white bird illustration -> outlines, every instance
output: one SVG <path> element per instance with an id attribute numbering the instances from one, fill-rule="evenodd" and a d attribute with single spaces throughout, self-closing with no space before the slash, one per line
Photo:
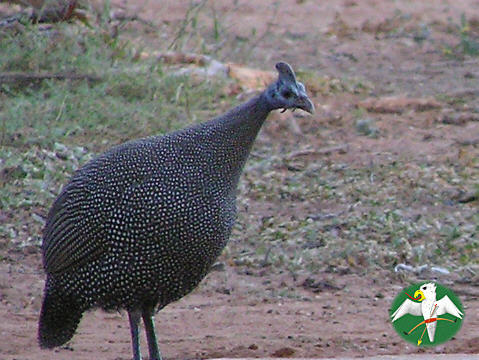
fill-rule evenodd
<path id="1" fill-rule="evenodd" d="M 438 316 L 448 313 L 462 320 L 463 313 L 458 309 L 446 294 L 441 300 L 436 300 L 436 285 L 433 283 L 428 283 L 420 286 L 420 288 L 415 292 L 414 297 L 415 299 L 421 302 L 416 302 L 406 299 L 391 316 L 393 322 L 405 315 L 410 314 L 414 316 L 423 316 L 424 320 L 409 331 L 408 335 L 420 325 L 425 324 L 428 332 L 428 336 L 431 343 L 434 341 L 435 333 L 438 320 L 453 321 L 443 318 L 438 318 Z M 422 341 L 422 336 L 418 341 L 418 346 Z"/>

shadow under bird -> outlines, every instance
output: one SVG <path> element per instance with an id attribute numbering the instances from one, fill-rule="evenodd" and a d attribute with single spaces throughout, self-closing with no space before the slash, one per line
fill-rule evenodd
<path id="1" fill-rule="evenodd" d="M 143 318 L 150 359 L 161 359 L 154 327 L 153 315 L 168 304 L 181 298 L 193 290 L 205 276 L 227 243 L 236 217 L 236 191 L 240 175 L 259 130 L 271 111 L 277 109 L 301 109 L 313 114 L 315 108 L 307 95 L 304 85 L 297 81 L 292 69 L 287 63 L 282 62 L 275 64 L 280 77 L 264 91 L 250 100 L 207 122 L 162 136 L 154 136 L 124 143 L 109 150 L 80 168 L 64 187 L 49 212 L 43 235 L 43 265 L 47 275 L 37 337 L 42 348 L 52 348 L 62 345 L 72 338 L 84 312 L 89 309 L 98 307 L 108 311 L 124 309 L 128 312 L 134 360 L 140 360 L 139 323 Z"/>

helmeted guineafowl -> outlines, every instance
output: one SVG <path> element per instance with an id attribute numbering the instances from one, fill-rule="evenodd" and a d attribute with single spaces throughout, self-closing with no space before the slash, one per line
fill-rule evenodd
<path id="1" fill-rule="evenodd" d="M 263 92 L 250 100 L 207 122 L 162 136 L 156 136 L 128 142 L 110 149 L 78 170 L 61 192 L 49 212 L 43 236 L 43 263 L 47 276 L 39 324 L 38 338 L 41 348 L 51 348 L 64 344 L 73 336 L 84 311 L 98 306 L 106 310 L 126 309 L 129 316 L 134 360 L 141 359 L 139 343 L 139 321 L 144 320 L 150 359 L 160 359 L 153 319 L 155 312 L 192 291 L 204 277 L 226 244 L 236 217 L 235 194 L 240 174 L 256 137 L 269 112 L 275 109 L 302 109 L 311 113 L 315 110 L 302 83 L 296 81 L 295 74 L 288 64 L 281 62 L 275 65 L 280 77 Z"/>

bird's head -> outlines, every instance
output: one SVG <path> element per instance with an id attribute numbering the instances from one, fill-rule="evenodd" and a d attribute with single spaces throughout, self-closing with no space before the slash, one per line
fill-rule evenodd
<path id="1" fill-rule="evenodd" d="M 290 65 L 284 62 L 279 62 L 275 66 L 279 74 L 278 80 L 269 86 L 265 93 L 269 104 L 271 105 L 272 109 L 293 109 L 293 111 L 297 108 L 301 109 L 311 114 L 314 114 L 314 106 L 306 93 L 305 87 L 302 83 L 297 81 L 295 74 Z"/>
<path id="2" fill-rule="evenodd" d="M 416 300 L 420 301 L 422 301 L 428 298 L 436 298 L 435 293 L 436 295 L 436 285 L 433 283 L 428 283 L 420 286 L 420 288 L 415 292 L 414 297 L 415 298 L 419 298 Z"/>

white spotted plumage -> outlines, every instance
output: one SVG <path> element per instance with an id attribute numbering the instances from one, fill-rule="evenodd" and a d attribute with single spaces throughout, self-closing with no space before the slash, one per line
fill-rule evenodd
<path id="1" fill-rule="evenodd" d="M 40 344 L 44 347 L 57 347 L 72 337 L 83 312 L 90 308 L 137 310 L 161 308 L 191 292 L 203 278 L 226 244 L 236 217 L 235 201 L 237 184 L 243 167 L 257 134 L 268 114 L 272 109 L 302 107 L 311 113 L 313 106 L 295 79 L 290 67 L 277 66 L 281 78 L 260 95 L 220 116 L 205 123 L 169 134 L 131 141 L 113 148 L 87 164 L 75 173 L 70 181 L 64 188 L 50 210 L 44 232 L 43 257 L 47 279 L 39 329 Z M 281 101 L 280 91 L 283 86 L 297 86 L 301 90 L 295 102 L 291 98 Z"/>

